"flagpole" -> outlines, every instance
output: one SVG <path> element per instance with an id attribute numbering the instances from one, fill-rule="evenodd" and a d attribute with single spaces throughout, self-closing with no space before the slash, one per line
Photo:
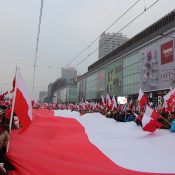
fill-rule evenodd
<path id="1" fill-rule="evenodd" d="M 10 119 L 9 128 L 9 135 L 11 133 L 11 129 L 13 117 L 14 109 L 15 101 L 16 97 L 17 83 L 18 79 L 17 81 L 19 68 L 16 66 L 15 81 L 14 98 L 13 96 L 13 98 L 12 107 Z M 6 154 L 7 153 L 9 149 L 9 145 L 10 139 L 7 144 Z"/>
<path id="2" fill-rule="evenodd" d="M 171 126 L 171 123 L 166 119 L 160 115 L 161 118 Z"/>

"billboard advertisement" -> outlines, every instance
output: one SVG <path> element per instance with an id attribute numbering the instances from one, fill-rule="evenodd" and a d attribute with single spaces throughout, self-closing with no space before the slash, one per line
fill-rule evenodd
<path id="1" fill-rule="evenodd" d="M 105 70 L 100 71 L 98 73 L 98 78 L 97 89 L 98 93 L 100 91 L 105 91 Z"/>
<path id="2" fill-rule="evenodd" d="M 169 86 L 175 86 L 174 81 L 175 83 L 175 71 L 174 44 L 174 40 L 171 38 L 167 39 L 155 44 L 148 48 L 146 48 L 140 52 L 140 81 L 142 90 L 147 91 L 157 90 L 168 89 L 171 87 Z"/>
<path id="3" fill-rule="evenodd" d="M 112 64 L 107 68 L 106 78 L 107 94 L 108 92 L 111 96 L 114 95 L 116 96 L 121 95 L 122 78 L 122 62 L 121 60 L 117 62 Z"/>

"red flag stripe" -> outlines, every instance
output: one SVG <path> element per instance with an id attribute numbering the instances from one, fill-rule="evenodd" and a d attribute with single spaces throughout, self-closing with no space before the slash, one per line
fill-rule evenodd
<path id="1" fill-rule="evenodd" d="M 29 108 L 27 103 L 22 93 L 18 88 L 16 91 L 16 98 L 15 103 L 14 110 L 18 117 L 22 125 L 22 129 L 23 131 L 27 129 L 31 122 L 31 120 L 28 114 L 28 112 Z"/>

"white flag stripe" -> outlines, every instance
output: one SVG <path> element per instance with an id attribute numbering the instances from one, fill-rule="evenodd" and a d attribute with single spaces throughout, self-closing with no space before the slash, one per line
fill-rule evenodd
<path id="1" fill-rule="evenodd" d="M 144 94 L 142 90 L 143 89 L 139 89 L 139 94 L 138 98 L 139 102 L 140 100 Z"/>
<path id="2" fill-rule="evenodd" d="M 167 101 L 170 97 L 171 95 L 175 95 L 175 88 L 171 90 L 163 97 L 165 101 L 166 100 Z"/>
<path id="3" fill-rule="evenodd" d="M 24 97 L 25 98 L 29 108 L 28 113 L 29 116 L 32 121 L 32 110 L 31 99 L 29 95 L 30 94 L 28 89 L 22 77 L 23 76 L 21 76 L 19 71 L 17 71 L 17 77 L 18 75 L 17 80 L 17 86 L 18 88 L 22 93 Z"/>
<path id="4" fill-rule="evenodd" d="M 72 118 L 74 118 L 81 123 L 85 130 L 88 136 L 89 140 L 109 158 L 115 163 L 120 166 L 128 169 L 142 172 L 163 173 L 175 173 L 175 158 L 174 160 L 175 154 L 174 149 L 175 145 L 175 141 L 174 136 L 169 130 L 163 130 L 159 129 L 159 130 L 152 134 L 147 134 L 149 133 L 143 131 L 141 127 L 139 127 L 133 122 L 121 123 L 123 122 L 117 122 L 112 119 L 105 118 L 104 116 L 98 113 L 89 113 L 79 117 L 72 115 Z M 60 110 L 55 111 L 55 116 L 64 116 L 60 114 Z M 69 110 L 69 118 L 71 114 Z M 164 149 L 168 147 L 170 149 Z M 171 148 L 168 146 L 171 145 Z"/>
<path id="5" fill-rule="evenodd" d="M 145 124 L 148 124 L 151 119 L 152 119 L 151 116 L 153 112 L 153 108 L 152 110 L 149 106 L 146 106 L 146 109 L 142 119 L 142 123 L 143 127 L 147 125 Z"/>
<path id="6" fill-rule="evenodd" d="M 143 128 L 150 122 L 151 118 L 148 116 L 144 114 L 143 118 L 142 119 L 142 124 Z"/>

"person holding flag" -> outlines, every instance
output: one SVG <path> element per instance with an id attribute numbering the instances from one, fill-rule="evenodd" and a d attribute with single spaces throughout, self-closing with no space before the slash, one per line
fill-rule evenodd
<path id="1" fill-rule="evenodd" d="M 15 79 L 15 84 L 14 95 L 12 107 L 12 111 L 10 120 L 9 131 L 11 131 L 12 120 L 13 112 L 15 112 L 18 117 L 20 122 L 22 126 L 20 133 L 24 132 L 29 126 L 32 120 L 32 103 L 30 98 L 29 91 L 20 73 L 20 70 L 17 68 Z M 14 87 L 14 82 L 13 85 Z"/>

